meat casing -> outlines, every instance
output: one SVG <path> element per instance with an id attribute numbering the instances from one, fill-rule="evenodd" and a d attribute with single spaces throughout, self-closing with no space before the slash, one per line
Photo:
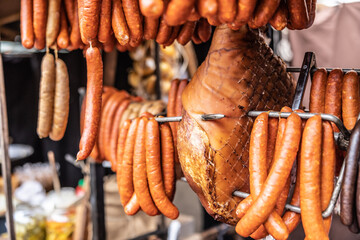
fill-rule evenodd
<path id="1" fill-rule="evenodd" d="M 240 202 L 240 198 L 235 197 L 231 194 L 236 190 L 249 191 L 248 155 L 250 135 L 253 120 L 245 115 L 250 110 L 263 110 L 274 109 L 279 110 L 281 106 L 289 105 L 293 97 L 294 91 L 294 85 L 292 77 L 286 73 L 286 66 L 278 57 L 274 56 L 272 51 L 265 43 L 258 30 L 250 30 L 245 25 L 238 31 L 234 31 L 223 25 L 216 29 L 207 58 L 197 71 L 190 83 L 183 92 L 182 101 L 184 108 L 183 119 L 180 123 L 178 131 L 177 144 L 182 169 L 191 187 L 198 195 L 202 204 L 210 215 L 220 221 L 235 225 L 238 220 L 235 213 L 236 205 Z M 205 113 L 218 113 L 225 114 L 226 118 L 215 121 L 201 121 L 200 116 Z"/>

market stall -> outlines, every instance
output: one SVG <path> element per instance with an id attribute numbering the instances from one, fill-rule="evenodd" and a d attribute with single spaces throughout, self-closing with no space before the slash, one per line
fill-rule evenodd
<path id="1" fill-rule="evenodd" d="M 296 50 L 297 40 L 291 32 L 310 31 L 315 19 L 317 5 L 315 0 L 244 1 L 114 0 L 91 1 L 83 0 L 21 0 L 19 18 L 4 18 L 4 25 L 20 20 L 21 43 L 3 42 L 1 52 L 8 66 L 15 66 L 22 55 L 30 56 L 33 71 L 39 80 L 36 100 L 36 120 L 31 129 L 41 149 L 34 147 L 36 153 L 50 163 L 45 166 L 26 165 L 14 172 L 21 184 L 13 194 L 11 186 L 11 166 L 9 154 L 9 127 L 5 97 L 11 92 L 5 85 L 9 73 L 0 60 L 1 132 L 0 149 L 6 206 L 7 236 L 12 240 L 36 233 L 36 239 L 206 239 L 214 238 L 245 239 L 328 239 L 334 237 L 334 230 L 341 226 L 351 238 L 359 238 L 359 199 L 360 189 L 358 169 L 360 129 L 360 105 L 359 68 L 327 66 L 316 60 L 317 52 L 295 50 L 297 65 L 290 68 L 285 62 L 291 62 L 287 36 Z M 215 227 L 205 229 L 209 215 L 216 221 L 210 221 Z M 16 143 L 16 131 L 11 130 Z M 299 66 L 299 53 L 303 62 Z"/>

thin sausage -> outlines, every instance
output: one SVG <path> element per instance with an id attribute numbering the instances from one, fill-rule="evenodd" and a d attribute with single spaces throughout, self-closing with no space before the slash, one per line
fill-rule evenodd
<path id="1" fill-rule="evenodd" d="M 139 118 L 135 118 L 131 123 L 127 135 L 123 155 L 121 166 L 120 177 L 120 182 L 119 180 L 118 185 L 120 196 L 121 203 L 124 207 L 128 203 L 132 196 L 134 192 L 133 179 L 133 157 L 135 144 L 136 134 Z"/>
<path id="2" fill-rule="evenodd" d="M 196 28 L 197 30 L 197 34 L 201 40 L 202 42 L 206 42 L 210 39 L 212 30 L 211 26 L 205 18 L 201 18 L 198 23 Z"/>
<path id="3" fill-rule="evenodd" d="M 300 170 L 300 198 L 301 216 L 304 229 L 307 239 L 329 239 L 325 231 L 322 216 L 320 196 L 320 169 L 321 155 L 322 133 L 322 121 L 320 115 L 317 115 L 307 120 L 303 133 L 301 149 Z"/>
<path id="4" fill-rule="evenodd" d="M 69 20 L 69 24 L 72 26 L 74 22 L 75 14 L 75 10 L 78 8 L 74 5 L 78 3 L 74 0 L 64 0 L 64 4 L 66 12 L 67 19 Z"/>
<path id="5" fill-rule="evenodd" d="M 164 19 L 165 18 L 161 18 L 159 25 L 158 34 L 157 32 L 156 41 L 157 43 L 162 44 L 166 43 L 169 39 L 171 35 L 172 31 L 172 27 L 167 24 Z"/>
<path id="6" fill-rule="evenodd" d="M 287 0 L 287 5 L 289 13 L 289 25 L 293 28 L 299 30 L 306 28 L 307 25 L 309 21 L 309 17 L 305 0 Z"/>
<path id="7" fill-rule="evenodd" d="M 117 177 L 117 181 L 119 184 L 120 178 L 120 174 L 122 166 L 123 158 L 124 153 L 125 143 L 127 139 L 128 130 L 129 130 L 131 123 L 131 121 L 129 120 L 124 121 L 124 122 L 119 129 L 118 139 L 117 146 L 117 157 L 116 155 L 117 161 L 117 172 L 116 170 Z"/>
<path id="8" fill-rule="evenodd" d="M 321 210 L 324 211 L 329 205 L 332 194 L 334 187 L 335 168 L 336 160 L 335 142 L 334 139 L 333 130 L 329 122 L 323 122 L 322 150 L 321 165 Z M 332 217 L 324 218 L 324 228 L 326 233 L 328 234 L 331 226 Z"/>
<path id="9" fill-rule="evenodd" d="M 198 33 L 196 29 L 191 39 L 193 43 L 197 45 L 202 43 L 202 41 L 198 35 Z"/>
<path id="10" fill-rule="evenodd" d="M 285 0 L 281 0 L 280 4 L 278 8 L 273 16 L 270 20 L 269 22 L 273 28 L 279 31 L 283 30 L 287 25 L 288 21 L 288 10 L 286 5 Z"/>
<path id="11" fill-rule="evenodd" d="M 114 33 L 115 36 L 119 43 L 124 46 L 129 43 L 130 38 L 129 29 L 125 19 L 124 13 L 122 8 L 122 4 L 121 0 L 113 0 L 112 3 L 112 26 Z"/>
<path id="12" fill-rule="evenodd" d="M 184 80 L 181 80 L 178 86 L 177 92 L 176 95 L 175 112 L 176 116 L 181 116 L 183 108 L 182 103 L 182 94 L 188 83 L 188 80 L 186 79 L 182 79 Z"/>
<path id="13" fill-rule="evenodd" d="M 134 192 L 131 198 L 124 208 L 124 212 L 128 215 L 130 216 L 134 215 L 140 210 L 139 199 L 138 199 L 136 194 Z"/>
<path id="14" fill-rule="evenodd" d="M 88 42 L 93 41 L 97 38 L 99 26 L 100 13 L 101 5 L 101 1 L 99 0 L 83 0 L 82 17 L 80 23 L 80 31 L 83 37 L 84 37 L 83 41 L 85 44 L 88 40 Z"/>
<path id="15" fill-rule="evenodd" d="M 165 20 L 168 25 L 173 26 L 184 24 L 187 20 L 187 19 L 190 14 L 193 7 L 195 3 L 195 0 L 189 0 L 185 1 L 181 0 L 171 0 L 168 5 L 164 15 Z"/>
<path id="16" fill-rule="evenodd" d="M 103 73 L 103 65 L 100 52 L 98 48 L 94 47 L 89 47 L 86 52 L 87 72 L 87 89 L 86 100 L 87 104 L 85 112 L 85 116 L 84 131 L 81 137 L 81 141 L 83 141 L 84 145 L 80 150 L 77 155 L 77 160 L 83 160 L 88 157 L 95 143 L 98 131 L 100 118 L 101 104 L 102 95 Z"/>
<path id="17" fill-rule="evenodd" d="M 198 0 L 196 4 L 197 4 L 197 9 L 199 13 L 202 17 L 207 18 L 207 17 L 216 15 L 218 11 L 218 4 L 217 0 Z"/>
<path id="18" fill-rule="evenodd" d="M 139 5 L 139 1 L 129 0 L 122 0 L 123 11 L 124 11 L 126 21 L 128 25 L 130 34 L 130 38 L 129 45 L 133 47 L 137 47 L 141 42 L 143 38 L 143 30 L 142 17 L 140 13 Z"/>
<path id="19" fill-rule="evenodd" d="M 226 1 L 218 1 L 218 16 L 219 20 L 223 23 L 229 23 L 233 22 L 236 16 L 237 10 L 237 1 L 235 0 L 228 0 Z"/>
<path id="20" fill-rule="evenodd" d="M 160 145 L 159 126 L 155 119 L 151 119 L 147 124 L 146 129 L 146 162 L 147 174 L 151 195 L 155 204 L 162 214 L 171 219 L 175 219 L 178 217 L 179 213 L 178 209 L 171 202 L 167 197 L 165 192 L 164 185 L 161 172 L 160 153 Z"/>
<path id="21" fill-rule="evenodd" d="M 56 79 L 54 99 L 54 110 L 52 128 L 49 136 L 53 141 L 57 141 L 62 139 L 64 135 L 68 121 L 69 107 L 70 92 L 69 85 L 69 78 L 67 68 L 65 63 L 60 59 L 56 59 Z"/>
<path id="22" fill-rule="evenodd" d="M 277 134 L 278 130 L 279 120 L 275 118 L 270 118 L 269 121 L 268 130 L 268 134 L 267 153 L 267 158 L 266 156 L 267 162 L 267 172 L 268 172 L 272 164 L 274 155 L 276 142 Z"/>
<path id="23" fill-rule="evenodd" d="M 306 0 L 307 2 L 307 6 L 309 7 L 307 7 L 309 18 L 308 24 L 307 24 L 306 28 L 307 28 L 311 27 L 315 19 L 316 12 L 316 8 L 317 0 Z"/>
<path id="24" fill-rule="evenodd" d="M 325 113 L 334 115 L 340 119 L 341 119 L 342 95 L 341 97 L 342 91 L 342 90 L 343 73 L 341 69 L 335 69 L 330 72 L 327 81 L 325 99 Z M 332 123 L 335 132 L 339 131 L 335 124 Z"/>
<path id="25" fill-rule="evenodd" d="M 162 169 L 164 185 L 166 195 L 170 201 L 172 201 L 174 197 L 175 191 L 175 180 L 176 182 L 175 175 L 175 168 L 174 143 L 172 134 L 171 129 L 168 123 L 167 123 L 160 125 L 161 139 L 161 145 Z"/>
<path id="26" fill-rule="evenodd" d="M 140 9 L 142 14 L 146 17 L 151 18 L 159 18 L 162 14 L 164 10 L 164 2 L 161 0 L 139 0 Z"/>
<path id="27" fill-rule="evenodd" d="M 34 39 L 33 18 L 33 5 L 32 0 L 21 0 L 20 15 L 20 26 L 21 34 L 22 44 L 24 47 L 29 49 L 33 47 L 34 43 Z"/>
<path id="28" fill-rule="evenodd" d="M 137 131 L 136 135 L 134 155 L 134 166 L 137 166 L 133 170 L 134 188 L 135 192 L 138 197 L 139 203 L 143 211 L 147 214 L 151 216 L 157 215 L 159 211 L 156 207 L 151 197 L 149 190 L 147 177 L 146 164 L 146 159 L 145 136 L 146 127 L 148 120 L 146 117 L 142 117 L 139 122 Z"/>
<path id="29" fill-rule="evenodd" d="M 346 73 L 343 80 L 342 93 L 342 116 L 345 127 L 349 130 L 353 129 L 354 125 L 355 126 L 360 109 L 359 103 L 360 99 L 359 92 L 359 78 L 356 72 L 355 71 L 351 71 L 347 73 Z"/>
<path id="30" fill-rule="evenodd" d="M 68 47 L 70 39 L 69 38 L 68 26 L 66 18 L 65 11 L 64 7 L 61 8 L 60 25 L 60 31 L 58 36 L 57 37 L 57 43 L 58 47 L 62 49 L 66 49 Z"/>
<path id="31" fill-rule="evenodd" d="M 33 28 L 35 40 L 35 47 L 38 49 L 43 49 L 45 46 L 46 25 L 47 17 L 47 1 L 45 0 L 33 0 Z"/>
<path id="32" fill-rule="evenodd" d="M 98 34 L 98 38 L 99 42 L 104 43 L 106 43 L 110 41 L 112 33 L 111 22 L 111 0 L 102 0 L 101 5 L 100 20 Z"/>
<path id="33" fill-rule="evenodd" d="M 60 29 L 60 14 L 61 0 L 49 0 L 48 9 L 48 15 L 46 27 L 46 46 L 50 47 L 51 46 L 55 43 Z"/>
<path id="34" fill-rule="evenodd" d="M 177 40 L 180 44 L 185 45 L 190 41 L 193 34 L 195 30 L 197 23 L 198 22 L 188 22 L 183 25 L 178 37 Z"/>
<path id="35" fill-rule="evenodd" d="M 272 212 L 275 206 L 277 198 L 279 197 L 289 175 L 298 150 L 301 134 L 301 118 L 293 112 L 287 119 L 285 131 L 281 146 L 281 150 L 277 158 L 275 155 L 274 163 L 271 168 L 268 176 L 264 184 L 261 192 L 259 196 L 244 216 L 238 223 L 236 227 L 236 232 L 242 236 L 247 237 L 257 229 L 269 216 Z M 262 212 L 258 210 L 262 208 Z"/>
<path id="36" fill-rule="evenodd" d="M 39 101 L 38 119 L 37 126 L 37 133 L 40 138 L 44 138 L 48 136 L 51 130 L 52 125 L 53 111 L 54 104 L 55 82 L 56 77 L 54 56 L 48 53 L 42 58 L 40 86 Z"/>
<path id="37" fill-rule="evenodd" d="M 175 26 L 174 28 L 173 26 L 172 32 L 167 42 L 162 45 L 166 46 L 170 46 L 175 41 L 179 34 L 181 29 L 181 26 Z"/>
<path id="38" fill-rule="evenodd" d="M 325 95 L 326 91 L 327 73 L 326 69 L 323 68 L 319 68 L 314 74 L 312 80 L 310 94 L 310 104 L 309 106 L 310 112 L 315 113 L 325 113 Z"/>
<path id="39" fill-rule="evenodd" d="M 82 44 L 80 32 L 79 22 L 78 7 L 78 0 L 74 0 L 74 20 L 72 26 L 70 35 L 70 39 L 71 47 L 74 49 L 79 49 Z"/>
<path id="40" fill-rule="evenodd" d="M 175 112 L 177 100 L 177 94 L 178 88 L 180 81 L 177 79 L 176 79 L 172 81 L 171 84 L 168 96 L 167 115 L 169 117 L 177 116 L 176 115 L 176 110 Z M 174 139 L 175 145 L 176 147 L 177 133 L 177 127 L 176 123 L 172 122 L 171 121 L 170 125 Z M 176 158 L 178 161 L 177 155 Z"/>
<path id="41" fill-rule="evenodd" d="M 254 23 L 257 27 L 261 27 L 267 24 L 268 23 L 275 13 L 280 3 L 280 0 L 261 0 L 257 5 L 254 16 Z"/>
<path id="42" fill-rule="evenodd" d="M 157 18 L 153 18 L 145 17 L 144 22 L 144 39 L 147 40 L 151 40 L 156 38 L 158 31 L 159 23 L 159 19 Z"/>

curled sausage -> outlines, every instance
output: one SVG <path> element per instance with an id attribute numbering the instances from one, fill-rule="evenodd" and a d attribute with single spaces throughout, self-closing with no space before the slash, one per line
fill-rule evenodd
<path id="1" fill-rule="evenodd" d="M 91 151 L 94 146 L 98 132 L 100 118 L 101 102 L 102 93 L 103 75 L 103 65 L 99 48 L 93 47 L 89 47 L 86 52 L 87 74 L 87 82 L 86 101 L 88 104 L 86 105 L 85 116 L 84 131 L 81 137 L 81 142 L 83 142 L 83 145 L 77 155 L 77 160 L 83 160 L 88 157 Z"/>
<path id="2" fill-rule="evenodd" d="M 21 34 L 22 44 L 24 47 L 29 49 L 33 47 L 34 43 L 34 39 L 33 18 L 33 5 L 32 1 L 26 0 L 21 0 L 20 17 L 20 28 Z"/>

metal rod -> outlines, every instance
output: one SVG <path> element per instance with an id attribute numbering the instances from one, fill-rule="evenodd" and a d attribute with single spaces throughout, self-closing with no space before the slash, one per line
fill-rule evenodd
<path id="1" fill-rule="evenodd" d="M 286 71 L 289 72 L 300 72 L 301 70 L 301 68 L 293 67 L 287 67 Z M 346 73 L 350 71 L 356 71 L 359 75 L 360 73 L 360 69 L 354 69 L 344 68 L 342 69 L 343 73 Z M 319 68 L 314 67 L 310 69 L 312 74 L 316 72 Z M 330 72 L 336 68 L 325 68 L 327 72 Z"/>
<path id="2" fill-rule="evenodd" d="M 204 114 L 202 115 L 201 116 L 201 120 L 206 121 L 217 120 L 221 119 L 225 117 L 225 115 L 221 114 Z M 183 119 L 182 118 L 181 116 L 178 116 L 174 117 L 160 117 L 162 118 L 156 117 L 155 120 L 160 123 L 171 122 L 179 122 Z"/>
<path id="3" fill-rule="evenodd" d="M 8 127 L 7 112 L 6 103 L 5 86 L 5 82 L 3 72 L 3 66 L 1 52 L 0 54 L 0 158 L 2 170 L 2 174 L 4 181 L 4 191 L 6 202 L 6 221 L 9 239 L 11 240 L 15 240 L 15 233 L 13 215 L 12 195 L 11 174 L 11 163 L 8 151 L 9 144 Z"/>
<path id="4" fill-rule="evenodd" d="M 160 84 L 161 78 L 160 59 L 159 49 L 159 45 L 158 43 L 154 41 L 155 47 L 155 60 L 155 72 L 156 76 L 155 89 L 156 97 L 157 99 L 161 99 L 161 88 Z"/>

